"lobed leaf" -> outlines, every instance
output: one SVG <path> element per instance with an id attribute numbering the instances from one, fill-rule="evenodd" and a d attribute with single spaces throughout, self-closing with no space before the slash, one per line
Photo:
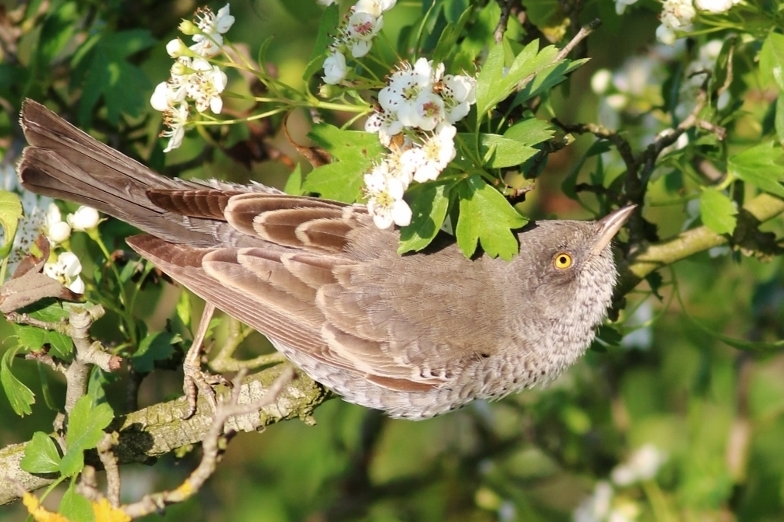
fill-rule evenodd
<path id="1" fill-rule="evenodd" d="M 433 240 L 439 231 L 446 217 L 449 203 L 449 192 L 452 185 L 428 183 L 414 187 L 409 193 L 411 197 L 410 204 L 413 216 L 410 225 L 401 229 L 398 253 L 403 254 L 407 252 L 423 250 Z"/>
<path id="2" fill-rule="evenodd" d="M 779 197 L 784 197 L 784 173 L 784 151 L 779 147 L 775 147 L 773 141 L 768 141 L 730 157 L 728 161 L 728 167 L 731 174 L 744 181 Z"/>
<path id="3" fill-rule="evenodd" d="M 459 198 L 459 216 L 456 228 L 457 243 L 466 257 L 471 257 L 476 251 L 478 242 L 489 256 L 510 260 L 519 250 L 517 239 L 510 229 L 521 228 L 527 222 L 526 218 L 519 214 L 499 192 L 490 186 L 478 175 L 474 173 L 457 186 Z"/>
<path id="4" fill-rule="evenodd" d="M 95 406 L 90 396 L 83 396 L 77 400 L 68 417 L 68 426 L 66 434 L 66 440 L 67 450 L 60 463 L 60 472 L 66 476 L 74 475 L 82 470 L 84 466 L 84 451 L 95 448 L 103 435 L 103 431 L 113 419 L 113 412 L 110 406 L 105 403 Z"/>
<path id="5" fill-rule="evenodd" d="M 737 223 L 737 210 L 731 199 L 722 192 L 713 189 L 709 189 L 702 192 L 700 199 L 700 209 L 702 221 L 707 227 L 718 234 L 731 234 L 734 230 Z"/>
<path id="6" fill-rule="evenodd" d="M 322 197 L 348 203 L 358 200 L 360 196 L 360 189 L 363 183 L 363 175 L 371 170 L 374 162 L 385 153 L 376 134 L 357 131 L 348 131 L 326 124 L 321 124 L 313 127 L 309 136 L 316 144 L 329 151 L 333 158 L 333 162 L 319 167 L 309 173 L 303 184 L 303 190 L 320 194 Z"/>
<path id="7" fill-rule="evenodd" d="M 55 473 L 59 471 L 61 458 L 54 440 L 48 435 L 42 432 L 35 432 L 31 440 L 25 446 L 24 455 L 20 463 L 21 468 L 29 473 Z"/>

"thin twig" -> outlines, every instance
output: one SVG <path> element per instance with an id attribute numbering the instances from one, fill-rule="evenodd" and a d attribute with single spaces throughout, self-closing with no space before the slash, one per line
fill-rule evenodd
<path id="1" fill-rule="evenodd" d="M 120 477 L 118 463 L 116 458 L 112 451 L 113 447 L 116 446 L 119 440 L 119 434 L 115 432 L 105 434 L 97 446 L 98 455 L 106 473 L 107 483 L 107 498 L 113 507 L 118 507 L 120 503 Z"/>
<path id="2" fill-rule="evenodd" d="M 184 501 L 197 493 L 209 477 L 213 474 L 223 450 L 222 445 L 224 426 L 231 417 L 250 414 L 274 402 L 282 390 L 291 380 L 294 376 L 294 369 L 290 366 L 278 377 L 261 400 L 247 404 L 239 404 L 242 374 L 235 381 L 230 401 L 225 404 L 220 404 L 217 409 L 210 429 L 203 441 L 203 456 L 198 466 L 184 482 L 174 490 L 148 495 L 139 502 L 123 506 L 122 510 L 132 518 L 136 518 L 161 511 L 166 505 Z"/>
<path id="3" fill-rule="evenodd" d="M 500 44 L 502 42 L 503 36 L 507 28 L 508 21 L 512 8 L 513 0 L 498 0 L 498 3 L 501 9 L 501 14 L 499 18 L 499 21 L 494 32 L 494 40 L 496 44 Z"/>

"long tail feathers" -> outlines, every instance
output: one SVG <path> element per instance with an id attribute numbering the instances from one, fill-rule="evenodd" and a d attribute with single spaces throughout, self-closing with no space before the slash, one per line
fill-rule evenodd
<path id="1" fill-rule="evenodd" d="M 30 146 L 25 149 L 18 170 L 22 187 L 40 194 L 84 204 L 128 222 L 139 228 L 169 241 L 179 241 L 206 246 L 214 243 L 215 223 L 207 220 L 183 218 L 158 207 L 148 198 L 148 189 L 175 190 L 204 189 L 204 185 L 162 176 L 95 139 L 70 124 L 37 102 L 26 100 L 22 108 L 21 124 Z"/>

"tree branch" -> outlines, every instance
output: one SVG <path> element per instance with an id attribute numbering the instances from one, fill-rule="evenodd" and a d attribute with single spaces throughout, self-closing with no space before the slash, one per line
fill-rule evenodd
<path id="1" fill-rule="evenodd" d="M 643 279 L 649 274 L 658 269 L 686 258 L 692 255 L 729 242 L 729 236 L 717 234 L 704 225 L 684 232 L 668 240 L 661 242 L 640 247 L 638 251 L 627 261 L 620 261 L 619 266 L 620 279 L 615 291 L 616 300 L 630 291 Z M 784 200 L 764 192 L 748 202 L 743 208 L 751 217 L 761 223 L 769 220 L 784 212 Z"/>
<path id="2" fill-rule="evenodd" d="M 198 443 L 204 439 L 213 423 L 213 413 L 200 397 L 197 413 L 187 421 L 181 418 L 188 407 L 186 398 L 181 397 L 176 400 L 151 406 L 116 419 L 110 428 L 120 433 L 117 445 L 112 449 L 119 465 L 135 462 L 145 462 L 187 445 Z M 232 418 L 226 423 L 225 430 L 251 432 L 284 420 L 300 419 L 308 423 L 312 422 L 310 416 L 316 407 L 332 396 L 325 389 L 303 374 L 298 372 L 296 379 L 285 386 L 274 404 L 265 407 L 257 412 Z M 19 467 L 27 443 L 0 448 L 0 506 L 20 499 L 20 485 L 28 492 L 50 485 L 56 479 L 56 475 L 31 475 Z M 287 365 L 278 365 L 245 378 L 240 391 L 240 403 L 248 403 L 260 400 Z M 100 459 L 87 453 L 87 461 L 100 467 Z M 220 396 L 228 396 L 231 391 L 222 386 L 217 392 Z"/>

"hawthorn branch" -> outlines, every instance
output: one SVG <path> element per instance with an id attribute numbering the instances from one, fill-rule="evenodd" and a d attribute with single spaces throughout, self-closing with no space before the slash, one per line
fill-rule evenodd
<path id="1" fill-rule="evenodd" d="M 186 397 L 181 397 L 175 400 L 154 405 L 117 418 L 108 429 L 119 433 L 117 444 L 111 449 L 118 465 L 147 462 L 182 447 L 204 441 L 213 422 L 212 410 L 200 396 L 197 413 L 187 421 L 181 418 L 188 407 Z M 282 421 L 297 419 L 312 423 L 311 415 L 317 406 L 332 397 L 327 390 L 298 371 L 297 378 L 286 384 L 274 404 L 265 406 L 257 412 L 232 418 L 226 424 L 226 431 L 252 432 Z M 22 470 L 20 464 L 27 443 L 9 445 L 0 451 L 0 506 L 20 499 L 20 487 L 29 492 L 49 485 L 57 479 L 56 475 L 32 475 Z M 287 365 L 278 365 L 245 378 L 240 390 L 241 402 L 254 402 L 262 398 L 273 383 L 285 369 Z M 87 463 L 97 466 L 101 465 L 97 456 L 88 454 Z M 221 386 L 216 393 L 225 400 L 231 391 Z"/>
<path id="2" fill-rule="evenodd" d="M 622 297 L 631 290 L 649 274 L 656 270 L 711 248 L 727 244 L 730 240 L 730 236 L 717 234 L 704 225 L 684 232 L 670 239 L 653 244 L 642 246 L 627 260 L 622 260 L 619 264 L 620 279 L 615 291 L 616 300 Z M 745 216 L 760 223 L 766 222 L 784 212 L 784 200 L 764 192 L 744 205 L 739 215 L 741 219 Z"/>

